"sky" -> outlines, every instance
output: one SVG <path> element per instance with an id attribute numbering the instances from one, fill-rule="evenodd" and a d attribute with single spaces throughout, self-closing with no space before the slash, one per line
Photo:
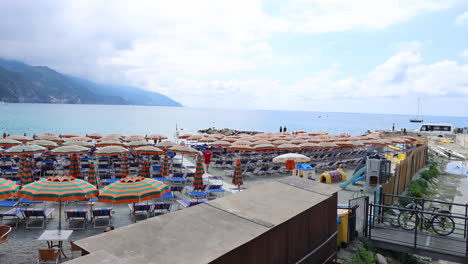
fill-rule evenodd
<path id="1" fill-rule="evenodd" d="M 0 57 L 17 60 L 33 65 L 45 65 L 58 71 L 99 82 L 133 86 L 165 94 L 187 106 L 198 107 L 379 113 L 416 114 L 418 97 L 422 114 L 437 115 L 468 116 L 468 1 L 454 0 L 252 0 L 199 0 L 195 1 L 123 0 L 85 0 L 75 1 L 18 0 L 14 1 L 0 1 Z"/>

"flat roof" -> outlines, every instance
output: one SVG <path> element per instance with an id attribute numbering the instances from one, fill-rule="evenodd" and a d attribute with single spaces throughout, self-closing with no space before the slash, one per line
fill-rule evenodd
<path id="1" fill-rule="evenodd" d="M 207 263 L 220 257 L 264 233 L 271 228 L 284 222 L 298 214 L 322 202 L 338 191 L 339 188 L 292 176 L 280 180 L 255 186 L 246 190 L 199 205 L 155 217 L 105 233 L 79 240 L 74 243 L 89 252 L 89 255 L 75 259 L 71 263 L 100 263 Z"/>

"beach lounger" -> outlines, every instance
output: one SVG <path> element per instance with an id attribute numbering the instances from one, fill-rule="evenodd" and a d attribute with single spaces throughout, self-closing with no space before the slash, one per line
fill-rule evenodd
<path id="1" fill-rule="evenodd" d="M 9 201 L 1 200 L 0 203 L 0 207 L 13 207 L 17 205 L 19 203 L 16 201 Z"/>
<path id="2" fill-rule="evenodd" d="M 155 203 L 153 209 L 153 216 L 156 213 L 163 213 L 168 212 L 170 211 L 171 203 L 157 202 L 159 203 Z"/>
<path id="3" fill-rule="evenodd" d="M 222 185 L 208 185 L 206 189 L 205 190 L 208 194 L 209 195 L 213 195 L 217 197 L 219 195 L 217 194 L 222 194 L 224 197 L 225 191 L 226 190 L 222 189 Z"/>
<path id="4" fill-rule="evenodd" d="M 203 191 L 190 191 L 192 192 L 188 192 L 188 196 L 189 194 L 190 198 L 195 199 L 204 199 L 208 197 L 208 193 L 207 193 Z"/>
<path id="5" fill-rule="evenodd" d="M 181 193 L 184 188 L 184 186 L 170 186 L 171 192 L 177 192 Z"/>
<path id="6" fill-rule="evenodd" d="M 7 220 L 12 220 L 16 223 L 15 224 L 12 228 L 17 229 L 20 220 L 24 219 L 24 216 L 21 208 L 12 208 L 6 212 L 0 213 L 0 224 L 2 224 L 4 219 Z"/>
<path id="7" fill-rule="evenodd" d="M 26 227 L 27 229 L 32 228 L 39 228 L 44 229 L 47 223 L 48 219 L 48 218 L 52 218 L 52 215 L 55 210 L 55 208 L 27 208 L 29 209 L 21 208 L 22 211 L 26 221 Z M 36 220 L 41 220 L 42 224 L 41 226 L 31 226 L 31 224 Z"/>
<path id="8" fill-rule="evenodd" d="M 87 218 L 88 210 L 82 209 L 70 209 L 72 210 L 67 210 L 65 211 L 66 217 L 68 224 L 68 229 L 77 229 L 84 230 L 86 226 L 87 222 Z M 82 225 L 75 228 L 73 227 L 74 228 L 71 227 L 72 223 L 73 222 L 82 222 Z"/>
<path id="9" fill-rule="evenodd" d="M 180 209 L 180 205 L 181 206 L 185 208 L 197 205 L 203 203 L 207 201 L 206 199 L 199 199 L 197 200 L 177 200 L 178 205 L 179 205 L 178 209 Z"/>
<path id="10" fill-rule="evenodd" d="M 95 228 L 104 228 L 111 224 L 111 220 L 112 218 L 111 213 L 113 208 L 112 207 L 108 207 L 106 208 L 94 208 L 92 211 L 92 216 L 94 227 Z M 103 225 L 96 225 L 96 222 L 101 219 L 106 219 L 108 220 L 107 224 Z"/>
<path id="11" fill-rule="evenodd" d="M 130 208 L 130 213 L 132 216 L 134 222 L 136 222 L 136 214 L 145 214 L 146 216 L 146 220 L 152 214 L 153 206 L 153 204 L 147 203 L 149 204 L 145 204 L 135 203 L 135 205 L 131 204 L 128 204 L 129 210 Z"/>

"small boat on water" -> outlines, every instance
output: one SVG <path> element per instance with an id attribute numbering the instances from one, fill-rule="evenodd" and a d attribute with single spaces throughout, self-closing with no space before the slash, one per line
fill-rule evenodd
<path id="1" fill-rule="evenodd" d="M 415 123 L 421 123 L 425 120 L 423 120 L 421 115 L 420 114 L 420 100 L 418 97 L 418 103 L 417 114 L 416 118 L 412 118 L 408 121 L 410 122 Z"/>

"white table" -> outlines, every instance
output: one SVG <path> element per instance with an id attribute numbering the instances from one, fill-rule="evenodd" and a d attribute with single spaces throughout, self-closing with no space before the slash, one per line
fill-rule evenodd
<path id="1" fill-rule="evenodd" d="M 67 257 L 64 252 L 63 249 L 63 241 L 68 241 L 70 236 L 73 232 L 73 230 L 61 230 L 59 233 L 59 230 L 45 230 L 37 240 L 46 241 L 47 241 L 48 247 L 50 248 L 57 247 L 60 253 L 65 257 Z M 54 245 L 54 241 L 57 241 L 58 243 Z"/>

